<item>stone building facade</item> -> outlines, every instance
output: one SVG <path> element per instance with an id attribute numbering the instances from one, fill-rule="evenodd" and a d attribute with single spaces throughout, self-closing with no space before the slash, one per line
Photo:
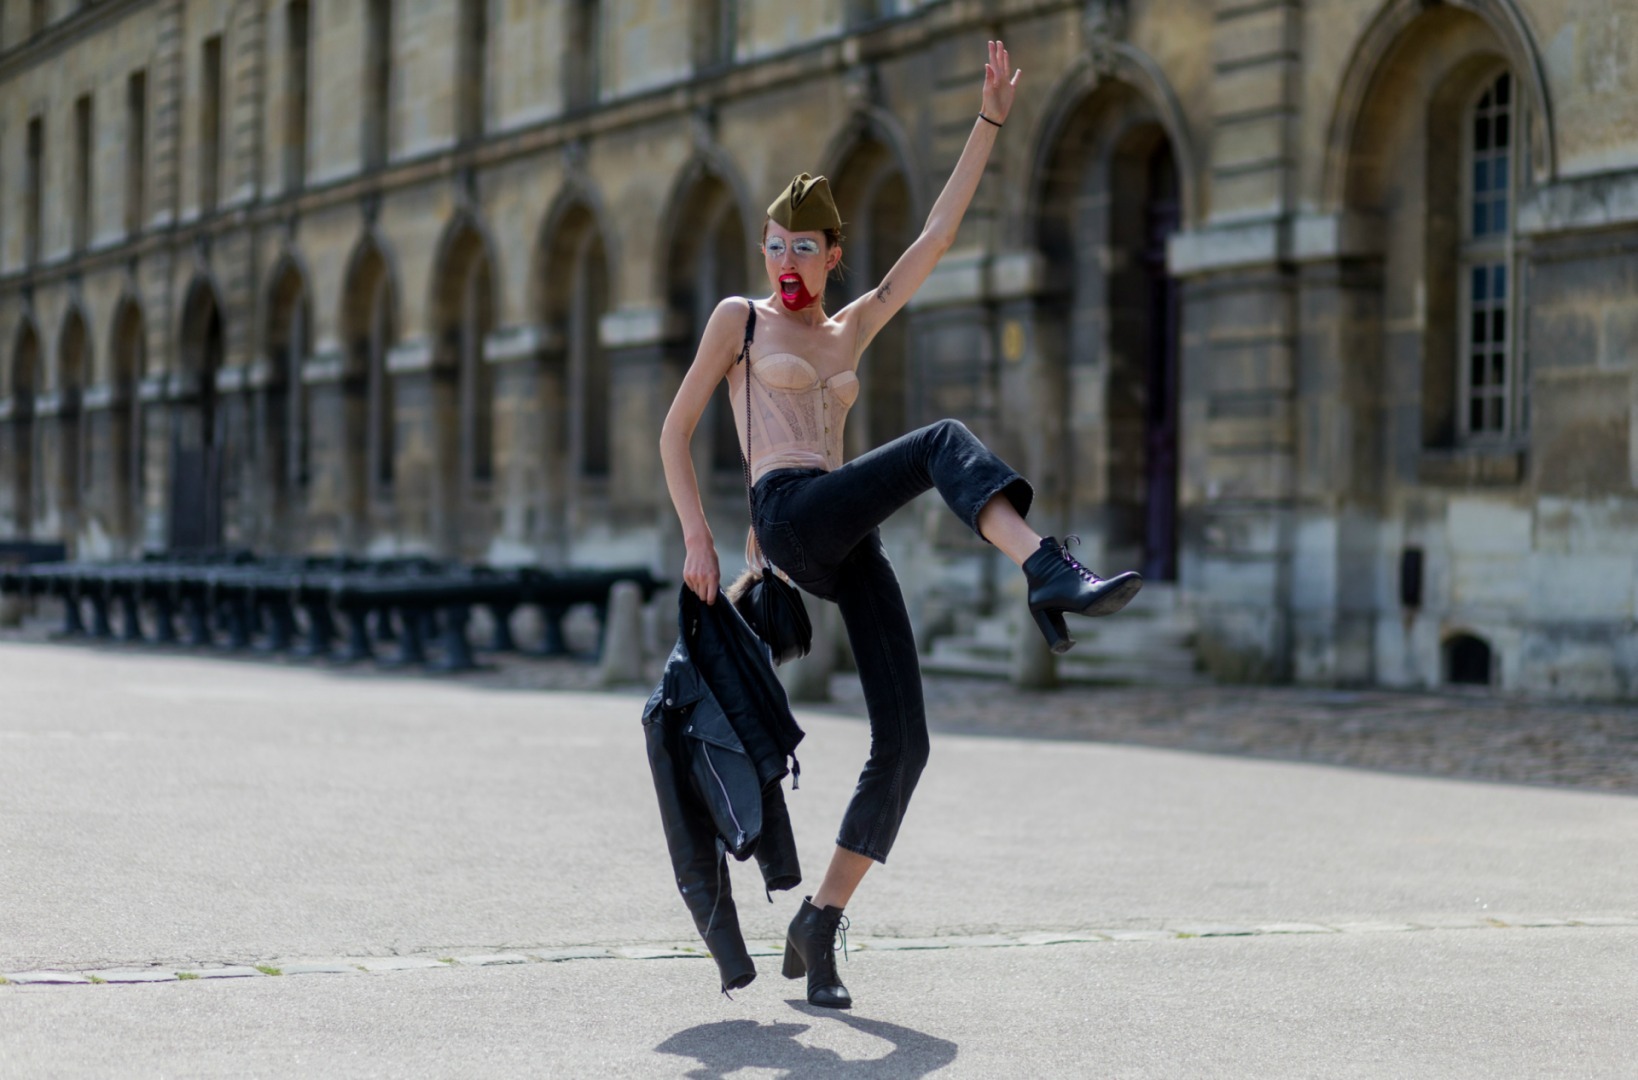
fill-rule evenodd
<path id="1" fill-rule="evenodd" d="M 1638 12 L 1620 0 L 162 0 L 37 0 L 0 4 L 0 537 L 64 538 L 82 558 L 221 543 L 275 551 L 425 552 L 553 565 L 641 561 L 675 577 L 681 549 L 655 452 L 660 422 L 714 301 L 762 285 L 755 243 L 770 194 L 799 169 L 830 174 L 849 228 L 841 299 L 868 288 L 915 233 L 960 150 L 976 111 L 984 39 L 1002 35 L 1024 73 L 1017 103 L 954 250 L 867 359 L 849 443 L 856 450 L 944 414 L 963 418 L 1035 479 L 1042 531 L 1078 531 L 1095 567 L 1137 566 L 1180 585 L 1199 614 L 1201 660 L 1223 678 L 1417 686 L 1457 681 L 1565 695 L 1638 697 Z M 902 515 L 890 540 L 912 596 L 995 602 L 996 559 L 931 508 Z M 732 562 L 745 521 L 730 419 L 718 405 L 696 444 L 720 549 Z"/>

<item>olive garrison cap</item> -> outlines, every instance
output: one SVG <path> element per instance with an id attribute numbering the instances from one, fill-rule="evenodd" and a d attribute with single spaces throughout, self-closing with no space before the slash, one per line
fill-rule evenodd
<path id="1" fill-rule="evenodd" d="M 806 172 L 799 174 L 767 209 L 767 216 L 789 232 L 822 231 L 826 229 L 841 229 L 842 223 L 831 193 L 828 181 L 824 176 L 812 177 Z"/>

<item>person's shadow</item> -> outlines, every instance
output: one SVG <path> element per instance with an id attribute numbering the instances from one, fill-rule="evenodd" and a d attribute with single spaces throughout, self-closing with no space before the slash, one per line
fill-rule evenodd
<path id="1" fill-rule="evenodd" d="M 892 1044 L 891 1052 L 880 1058 L 849 1059 L 831 1049 L 805 1045 L 796 1038 L 811 1025 L 799 1023 L 773 1023 L 765 1025 L 748 1019 L 715 1022 L 690 1028 L 672 1035 L 656 1047 L 657 1052 L 695 1059 L 701 1065 L 686 1074 L 691 1080 L 719 1080 L 743 1068 L 777 1069 L 782 1080 L 828 1080 L 835 1077 L 921 1078 L 949 1064 L 957 1057 L 957 1043 L 884 1021 L 867 1019 L 845 1012 L 811 1007 L 805 1001 L 789 1000 L 790 1007 L 817 1020 L 834 1021 Z"/>

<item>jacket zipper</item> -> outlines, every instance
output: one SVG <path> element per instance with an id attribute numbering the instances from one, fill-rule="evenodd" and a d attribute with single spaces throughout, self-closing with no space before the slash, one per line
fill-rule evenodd
<path id="1" fill-rule="evenodd" d="M 740 847 L 745 835 L 744 831 L 735 814 L 731 798 L 712 761 L 709 752 L 709 744 L 701 742 L 701 752 L 705 756 L 709 769 L 716 780 L 723 795 L 725 805 L 736 829 L 735 848 Z"/>

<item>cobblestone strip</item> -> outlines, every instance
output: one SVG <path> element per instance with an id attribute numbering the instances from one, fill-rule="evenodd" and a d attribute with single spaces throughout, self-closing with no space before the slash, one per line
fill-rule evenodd
<path id="1" fill-rule="evenodd" d="M 237 978 L 258 978 L 321 974 L 382 974 L 400 971 L 552 963 L 596 959 L 605 960 L 704 959 L 709 955 L 696 943 L 613 946 L 579 946 L 472 953 L 453 952 L 330 959 L 276 959 L 253 965 L 148 966 L 82 970 L 29 970 L 0 974 L 0 986 L 47 986 L 155 983 Z M 876 952 L 986 948 L 1031 948 L 1073 944 L 1177 941 L 1212 938 L 1381 933 L 1420 933 L 1464 930 L 1591 929 L 1638 927 L 1638 914 L 1565 918 L 1530 916 L 1484 917 L 1444 917 L 1403 922 L 1282 922 L 1254 925 L 1184 923 L 1157 929 L 1114 928 L 1070 931 L 1033 931 L 1011 934 L 917 938 L 863 938 L 849 941 L 851 951 Z M 752 956 L 780 956 L 784 943 L 762 942 L 749 944 Z"/>

